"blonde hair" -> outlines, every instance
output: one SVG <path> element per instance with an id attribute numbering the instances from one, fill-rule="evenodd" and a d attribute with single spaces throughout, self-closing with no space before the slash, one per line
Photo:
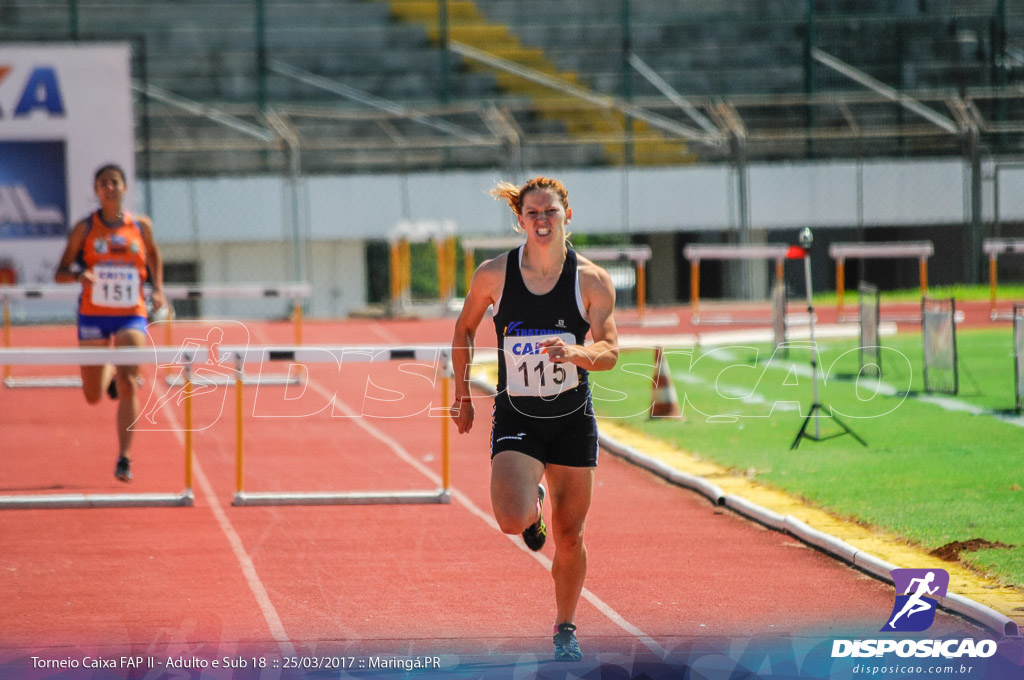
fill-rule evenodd
<path id="1" fill-rule="evenodd" d="M 500 182 L 488 192 L 496 199 L 505 201 L 517 217 L 521 217 L 521 211 L 523 199 L 526 193 L 535 190 L 551 190 L 556 194 L 565 209 L 569 209 L 568 193 L 564 185 L 558 180 L 541 176 L 537 176 L 527 181 L 523 186 L 519 187 L 508 182 Z M 518 223 L 514 226 L 516 231 L 522 231 Z M 570 235 L 567 231 L 566 238 Z"/>
<path id="2" fill-rule="evenodd" d="M 508 182 L 501 182 L 488 192 L 497 200 L 504 200 L 518 217 L 521 216 L 522 199 L 528 191 L 548 189 L 554 191 L 559 198 L 564 208 L 568 210 L 569 204 L 567 190 L 561 182 L 554 179 L 538 176 L 526 182 L 522 187 L 518 187 Z"/>

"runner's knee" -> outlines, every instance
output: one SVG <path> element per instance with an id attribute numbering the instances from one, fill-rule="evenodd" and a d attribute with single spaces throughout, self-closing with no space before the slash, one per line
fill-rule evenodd
<path id="1" fill-rule="evenodd" d="M 502 508 L 494 507 L 494 516 L 502 532 L 508 534 L 512 535 L 521 533 L 536 521 L 536 507 L 524 510 L 520 508 Z"/>
<path id="2" fill-rule="evenodd" d="M 553 538 L 557 547 L 572 551 L 580 549 L 584 543 L 584 536 L 585 520 L 579 520 L 559 521 L 558 516 L 553 520 L 551 530 Z"/>
<path id="3" fill-rule="evenodd" d="M 119 399 L 130 398 L 134 396 L 138 390 L 138 384 L 135 375 L 127 375 L 119 371 L 116 377 L 117 393 Z"/>

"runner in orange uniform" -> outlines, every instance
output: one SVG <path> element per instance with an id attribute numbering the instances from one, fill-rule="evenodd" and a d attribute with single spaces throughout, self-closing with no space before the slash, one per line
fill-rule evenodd
<path id="1" fill-rule="evenodd" d="M 130 215 L 123 207 L 126 185 L 125 173 L 118 165 L 105 165 L 95 173 L 94 190 L 101 204 L 100 209 L 74 226 L 54 277 L 58 283 L 80 282 L 83 288 L 79 306 L 78 325 L 79 347 L 140 347 L 146 344 L 147 314 L 143 286 L 150 279 L 153 306 L 158 309 L 167 304 L 162 290 L 163 280 L 162 260 L 154 239 L 151 220 L 143 215 Z M 137 393 L 139 366 L 81 366 L 83 393 L 90 404 L 99 403 L 104 390 L 118 400 L 117 421 L 119 450 L 114 476 L 125 482 L 131 481 L 131 447 L 133 432 L 130 428 L 138 417 L 139 405 Z"/>

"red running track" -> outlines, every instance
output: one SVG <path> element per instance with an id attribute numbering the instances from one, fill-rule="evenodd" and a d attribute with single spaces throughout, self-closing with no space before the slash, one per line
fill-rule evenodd
<path id="1" fill-rule="evenodd" d="M 554 605 L 549 568 L 552 545 L 537 556 L 499 532 L 490 517 L 487 400 L 477 410 L 484 416 L 469 435 L 452 434 L 453 501 L 450 505 L 384 506 L 233 507 L 235 472 L 233 394 L 223 388 L 196 397 L 195 506 L 190 508 L 37 510 L 0 510 L 0 663 L 12 664 L 31 655 L 54 658 L 75 653 L 178 655 L 212 658 L 243 654 L 436 654 L 493 660 L 549 657 Z M 785 536 L 755 524 L 610 455 L 602 454 L 587 535 L 590 560 L 586 594 L 578 613 L 581 646 L 591 659 L 624 654 L 663 655 L 681 647 L 730 639 L 799 638 L 824 635 L 876 635 L 893 605 L 893 589 Z M 270 387 L 246 390 L 246 420 L 246 490 L 363 490 L 436 488 L 439 474 L 440 421 L 430 417 L 346 417 L 353 412 L 381 408 L 382 387 L 404 393 L 403 405 L 441 405 L 424 367 L 366 366 L 350 371 L 314 364 L 305 393 Z M 113 478 L 114 403 L 88 407 L 76 389 L 0 390 L 4 459 L 1 493 L 113 493 L 127 489 Z M 137 433 L 132 492 L 181 490 L 183 477 L 180 408 L 160 408 L 153 429 Z M 447 343 L 451 320 L 309 323 L 306 344 Z M 291 329 L 285 324 L 251 326 L 253 343 L 290 342 Z M 932 634 L 977 631 L 958 619 L 940 614 Z M 58 344 L 68 329 L 32 329 L 38 344 Z M 149 372 L 145 390 L 162 393 L 164 384 Z M 481 332 L 481 347 L 492 341 Z"/>

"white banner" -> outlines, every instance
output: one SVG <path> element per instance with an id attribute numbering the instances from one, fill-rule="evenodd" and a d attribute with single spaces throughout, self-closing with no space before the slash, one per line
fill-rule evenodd
<path id="1" fill-rule="evenodd" d="M 72 225 L 99 207 L 93 189 L 93 174 L 103 164 L 115 163 L 124 168 L 129 186 L 128 210 L 134 181 L 134 138 L 129 45 L 123 44 L 96 44 L 84 45 L 25 43 L 0 44 L 0 283 L 50 283 Z"/>

